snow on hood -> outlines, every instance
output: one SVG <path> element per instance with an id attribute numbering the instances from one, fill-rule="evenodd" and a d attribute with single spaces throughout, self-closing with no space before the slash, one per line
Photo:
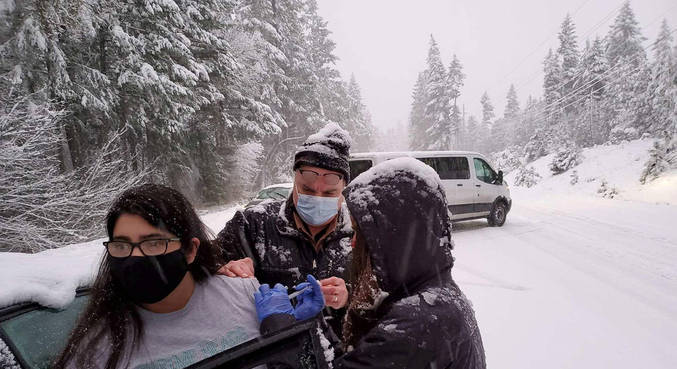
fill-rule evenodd
<path id="1" fill-rule="evenodd" d="M 27 302 L 36 302 L 43 306 L 54 308 L 64 308 L 72 302 L 77 288 L 90 286 L 96 276 L 101 258 L 105 250 L 101 243 L 102 239 L 81 244 L 68 246 L 58 249 L 48 250 L 34 254 L 16 253 L 10 252 L 0 253 L 0 307 L 4 307 L 18 303 Z"/>
<path id="2" fill-rule="evenodd" d="M 446 196 L 439 176 L 432 168 L 413 158 L 398 158 L 377 165 L 360 175 L 343 191 L 349 210 L 369 245 L 374 273 L 382 290 L 391 293 L 400 290 L 410 293 L 423 283 L 438 277 L 438 274 L 448 270 L 453 266 L 451 235 L 451 223 L 447 209 Z"/>

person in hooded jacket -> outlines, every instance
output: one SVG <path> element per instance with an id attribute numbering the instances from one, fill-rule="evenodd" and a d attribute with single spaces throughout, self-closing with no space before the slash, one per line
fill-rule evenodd
<path id="1" fill-rule="evenodd" d="M 413 158 L 399 158 L 377 165 L 359 176 L 345 189 L 344 194 L 351 216 L 354 230 L 351 281 L 353 286 L 343 330 L 345 352 L 332 361 L 333 368 L 448 368 L 481 369 L 486 367 L 484 350 L 480 333 L 471 305 L 452 278 L 451 271 L 453 265 L 451 233 L 451 222 L 447 209 L 446 195 L 438 175 L 433 169 Z M 319 285 L 309 278 L 308 284 L 313 285 L 313 293 L 308 292 L 305 297 L 311 298 L 320 293 Z"/>
<path id="2" fill-rule="evenodd" d="M 273 285 L 277 283 L 290 287 L 304 282 L 308 273 L 318 277 L 328 309 L 327 316 L 331 316 L 330 324 L 339 335 L 348 300 L 348 291 L 345 281 L 351 251 L 350 240 L 353 234 L 349 216 L 343 203 L 342 192 L 350 179 L 349 154 L 351 139 L 347 132 L 334 123 L 329 123 L 315 134 L 309 136 L 296 152 L 293 165 L 294 175 L 294 189 L 287 200 L 267 201 L 237 213 L 227 223 L 214 242 L 220 248 L 227 263 L 221 268 L 220 273 L 233 277 L 247 278 L 255 276 L 261 283 Z"/>

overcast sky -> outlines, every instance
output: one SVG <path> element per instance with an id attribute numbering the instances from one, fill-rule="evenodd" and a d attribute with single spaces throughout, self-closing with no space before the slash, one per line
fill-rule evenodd
<path id="1" fill-rule="evenodd" d="M 502 116 L 505 98 L 510 83 L 514 83 L 522 106 L 528 95 L 541 96 L 542 61 L 549 48 L 557 49 L 559 26 L 567 13 L 571 14 L 575 23 L 580 48 L 586 43 L 584 39 L 606 34 L 624 0 L 454 0 L 318 0 L 320 13 L 328 22 L 336 46 L 335 53 L 339 58 L 338 67 L 346 79 L 353 73 L 362 89 L 363 99 L 372 115 L 373 121 L 380 128 L 407 122 L 411 101 L 411 93 L 418 73 L 424 69 L 431 33 L 438 43 L 445 65 L 449 65 L 453 54 L 457 55 L 463 65 L 466 78 L 459 103 L 465 107 L 466 114 L 480 115 L 480 97 L 485 90 L 490 94 L 497 116 Z M 634 0 L 631 4 L 648 44 L 656 38 L 662 19 L 666 18 L 671 29 L 677 28 L 677 0 Z"/>

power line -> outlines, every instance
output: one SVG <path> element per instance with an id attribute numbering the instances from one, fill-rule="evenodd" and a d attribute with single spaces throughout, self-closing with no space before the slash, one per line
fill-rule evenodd
<path id="1" fill-rule="evenodd" d="M 546 43 L 551 40 L 553 36 L 557 35 L 558 32 L 552 33 L 545 39 L 534 49 L 519 62 L 518 61 L 518 65 L 505 75 L 500 78 L 498 83 L 503 83 L 506 79 L 520 68 L 524 63 L 527 60 L 534 54 Z M 590 0 L 586 0 L 579 5 L 571 16 L 572 17 L 576 15 Z"/>
<path id="2" fill-rule="evenodd" d="M 599 28 L 604 24 L 617 12 L 624 6 L 625 0 L 622 0 L 621 3 L 604 16 L 603 18 L 590 28 L 586 31 L 585 35 L 581 37 L 581 39 L 586 38 L 593 32 Z M 541 70 L 537 70 L 527 77 L 529 79 L 523 83 L 518 83 L 516 88 L 520 88 L 531 84 L 532 81 L 537 77 Z"/>
<path id="3" fill-rule="evenodd" d="M 561 97 L 556 101 L 551 104 L 556 104 L 570 97 L 574 94 L 582 89 L 590 86 L 594 84 L 594 80 L 586 85 L 581 86 L 568 94 Z M 571 82 L 573 82 L 585 72 L 584 70 L 579 70 L 576 74 L 569 79 L 565 81 L 561 81 L 557 88 L 558 89 Z M 677 7 L 676 5 L 670 7 L 659 15 L 646 25 L 646 27 L 649 27 L 665 16 L 671 9 Z M 650 44 L 643 48 L 644 52 L 645 51 L 654 44 Z M 621 45 L 614 45 L 615 48 L 621 47 Z M 636 61 L 634 57 L 632 61 Z M 610 70 L 613 70 L 613 65 L 612 67 Z M 616 49 L 611 50 L 615 51 Z M 673 31 L 671 34 L 675 32 Z M 608 73 L 608 71 L 604 73 Z"/>
<path id="4" fill-rule="evenodd" d="M 557 106 L 559 102 L 567 99 L 575 94 L 582 88 L 578 88 L 578 89 L 550 104 L 546 105 L 540 109 L 541 113 L 535 115 L 535 123 L 543 123 L 554 115 L 552 112 L 546 113 L 547 109 Z M 621 75 L 612 80 L 606 80 L 604 85 L 590 92 L 591 95 L 601 90 L 609 85 L 627 77 L 627 75 Z M 622 65 L 618 64 L 611 68 L 601 76 L 597 78 L 605 78 L 622 71 Z M 559 108 L 562 110 L 570 106 L 578 103 L 588 98 L 589 94 L 582 95 L 577 99 Z M 641 70 L 643 66 L 639 65 L 627 73 L 634 73 Z M 593 80 L 585 86 L 581 86 L 584 88 L 591 86 L 600 80 Z M 637 55 L 628 61 L 633 62 L 639 59 L 642 55 Z M 651 44 L 643 48 L 644 51 L 654 44 Z M 677 28 L 669 33 L 672 34 L 677 32 Z"/>

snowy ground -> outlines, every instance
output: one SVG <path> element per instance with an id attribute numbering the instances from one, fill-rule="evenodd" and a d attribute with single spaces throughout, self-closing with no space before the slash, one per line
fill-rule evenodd
<path id="1" fill-rule="evenodd" d="M 474 304 L 484 340 L 489 368 L 677 368 L 677 249 L 677 173 L 673 172 L 647 185 L 640 185 L 638 181 L 651 141 L 639 140 L 614 146 L 601 146 L 583 151 L 585 161 L 575 168 L 579 177 L 578 183 L 571 185 L 571 171 L 557 176 L 550 175 L 546 169 L 551 157 L 543 158 L 531 164 L 543 178 L 537 186 L 527 189 L 512 187 L 513 208 L 504 227 L 488 228 L 485 221 L 455 223 L 456 263 L 453 275 Z M 602 181 L 617 189 L 618 194 L 614 199 L 604 198 L 597 191 Z"/>
<path id="2" fill-rule="evenodd" d="M 533 164 L 543 177 L 542 183 L 530 189 L 511 188 L 514 206 L 502 228 L 487 227 L 486 221 L 461 222 L 454 225 L 454 238 L 456 243 L 454 277 L 473 303 L 483 337 L 489 369 L 554 368 L 677 368 L 677 237 L 677 172 L 643 187 L 637 182 L 650 142 L 636 141 L 617 146 L 604 146 L 584 151 L 586 159 L 577 169 L 580 182 L 571 186 L 569 173 L 553 177 L 547 174 L 547 156 Z M 70 296 L 67 290 L 90 279 L 103 249 L 99 240 L 33 255 L 0 253 L 0 306 L 19 295 L 56 306 L 66 303 Z M 202 215 L 204 221 L 217 233 L 238 207 L 211 210 Z M 603 198 L 596 192 L 602 180 L 617 188 L 619 195 L 613 199 Z"/>
<path id="3" fill-rule="evenodd" d="M 514 206 L 503 228 L 488 228 L 485 220 L 455 224 L 456 262 L 453 275 L 474 305 L 484 341 L 489 368 L 677 368 L 677 253 L 676 206 L 634 203 L 614 200 L 577 197 L 534 196 L 530 191 L 513 191 Z"/>

